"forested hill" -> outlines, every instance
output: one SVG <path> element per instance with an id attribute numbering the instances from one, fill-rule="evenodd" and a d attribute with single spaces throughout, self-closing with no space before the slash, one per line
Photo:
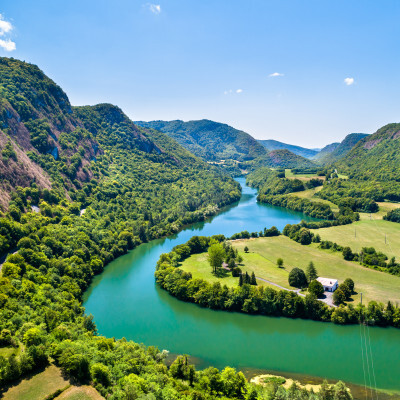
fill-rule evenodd
<path id="1" fill-rule="evenodd" d="M 208 161 L 217 161 L 231 159 L 239 161 L 251 160 L 266 153 L 265 148 L 255 139 L 245 132 L 236 129 L 228 125 L 208 120 L 201 120 L 184 122 L 179 119 L 174 121 L 152 121 L 148 122 L 142 121 L 137 121 L 136 124 L 144 127 L 158 130 L 168 135 L 194 154 Z"/>
<path id="2" fill-rule="evenodd" d="M 359 141 L 347 155 L 335 163 L 344 171 L 348 173 L 354 178 L 375 180 L 382 181 L 393 181 L 400 182 L 400 123 L 392 123 L 381 128 L 375 133 L 366 137 Z"/>
<path id="3" fill-rule="evenodd" d="M 270 151 L 277 150 L 288 150 L 293 153 L 300 156 L 311 159 L 317 155 L 319 151 L 318 150 L 310 149 L 299 146 L 292 145 L 281 142 L 274 140 L 258 140 L 266 149 Z"/>
<path id="4" fill-rule="evenodd" d="M 240 164 L 243 168 L 248 170 L 253 171 L 263 167 L 280 168 L 278 169 L 285 168 L 314 169 L 318 166 L 315 163 L 308 159 L 298 155 L 286 149 L 279 150 L 274 150 L 269 152 L 264 155 L 259 157 L 254 160 Z"/>
<path id="5" fill-rule="evenodd" d="M 328 146 L 321 151 L 319 155 L 318 153 L 315 158 L 319 163 L 328 164 L 340 159 L 350 152 L 353 147 L 361 140 L 369 134 L 361 133 L 351 133 L 345 137 L 345 138 L 341 143 L 336 146 L 336 142 Z"/>

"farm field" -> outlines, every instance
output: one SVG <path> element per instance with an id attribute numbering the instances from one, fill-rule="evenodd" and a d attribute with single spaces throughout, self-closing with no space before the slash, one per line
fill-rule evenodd
<path id="1" fill-rule="evenodd" d="M 338 279 L 341 283 L 347 278 L 351 278 L 355 281 L 356 293 L 353 297 L 355 305 L 359 300 L 361 291 L 366 301 L 374 300 L 384 302 L 390 300 L 394 302 L 400 302 L 400 294 L 398 288 L 400 284 L 400 277 L 366 268 L 354 262 L 345 261 L 340 252 L 334 252 L 317 248 L 317 245 L 303 246 L 284 236 L 279 237 L 235 240 L 231 244 L 239 250 L 239 254 L 243 257 L 242 270 L 250 272 L 254 271 L 256 276 L 275 283 L 286 288 L 291 288 L 288 284 L 288 275 L 292 268 L 297 267 L 306 270 L 309 262 L 313 261 L 320 276 Z M 181 268 L 186 271 L 190 271 L 194 277 L 202 278 L 211 282 L 219 281 L 228 286 L 237 286 L 239 278 L 234 278 L 228 273 L 225 277 L 219 278 L 212 275 L 210 266 L 207 260 L 207 253 L 193 255 L 183 262 Z M 277 268 L 276 261 L 280 256 L 284 261 L 284 268 Z M 247 255 L 243 249 L 247 245 L 250 251 Z M 257 284 L 265 284 L 258 280 Z"/>
<path id="2" fill-rule="evenodd" d="M 317 202 L 329 205 L 331 208 L 333 212 L 338 212 L 339 210 L 338 206 L 335 204 L 327 200 L 313 196 L 317 193 L 322 190 L 323 186 L 319 186 L 319 187 L 314 188 L 292 193 L 290 193 L 290 195 L 301 198 L 305 199 L 309 199 L 310 201 Z"/>
<path id="3" fill-rule="evenodd" d="M 2 398 L 4 400 L 42 400 L 58 391 L 66 388 L 70 385 L 69 381 L 62 376 L 60 369 L 53 365 L 50 365 L 43 371 L 29 378 L 24 379 L 17 385 L 12 387 L 5 392 Z"/>
<path id="4" fill-rule="evenodd" d="M 364 247 L 373 247 L 377 250 L 382 252 L 390 258 L 394 256 L 398 260 L 400 260 L 400 230 L 400 224 L 380 219 L 373 213 L 370 220 L 370 214 L 360 214 L 361 220 L 352 224 L 326 228 L 311 231 L 319 234 L 322 240 L 327 240 L 338 243 L 343 246 L 349 246 L 353 251 L 358 252 Z M 386 244 L 385 241 L 385 234 L 386 236 Z"/>
<path id="5" fill-rule="evenodd" d="M 61 394 L 54 400 L 105 400 L 96 390 L 96 389 L 91 386 L 85 385 L 82 386 L 72 386 L 66 390 Z"/>

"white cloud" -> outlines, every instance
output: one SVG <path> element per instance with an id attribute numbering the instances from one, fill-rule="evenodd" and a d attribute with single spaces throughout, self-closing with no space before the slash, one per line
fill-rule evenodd
<path id="1" fill-rule="evenodd" d="M 0 47 L 7 51 L 12 51 L 16 49 L 16 45 L 15 42 L 11 41 L 10 39 L 4 40 L 0 39 Z"/>
<path id="2" fill-rule="evenodd" d="M 273 73 L 272 73 L 268 76 L 271 77 L 280 77 L 285 75 L 283 73 L 275 72 Z"/>
<path id="3" fill-rule="evenodd" d="M 4 37 L 10 33 L 12 31 L 13 27 L 11 23 L 5 20 L 2 14 L 0 14 L 0 37 Z M 6 39 L 0 39 L 0 48 L 2 48 L 6 51 L 12 51 L 16 49 L 16 45 L 13 41 L 8 38 L 4 38 Z"/>
<path id="4" fill-rule="evenodd" d="M 239 89 L 235 90 L 229 89 L 230 90 L 225 90 L 224 93 L 224 95 L 226 95 L 230 94 L 235 93 L 239 94 L 243 92 L 243 89 Z"/>
<path id="5" fill-rule="evenodd" d="M 355 78 L 349 77 L 344 79 L 344 83 L 348 86 L 352 85 L 353 83 L 354 85 L 354 79 Z"/>
<path id="6" fill-rule="evenodd" d="M 13 28 L 11 23 L 7 21 L 5 21 L 1 13 L 0 16 L 0 36 L 2 36 L 5 34 L 10 32 Z"/>
<path id="7" fill-rule="evenodd" d="M 161 12 L 161 6 L 156 4 L 148 4 L 148 7 L 151 12 L 155 14 L 160 14 Z"/>

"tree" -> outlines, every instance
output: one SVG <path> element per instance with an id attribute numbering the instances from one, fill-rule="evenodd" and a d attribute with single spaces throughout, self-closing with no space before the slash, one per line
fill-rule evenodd
<path id="1" fill-rule="evenodd" d="M 284 262 L 282 258 L 278 258 L 277 261 L 277 265 L 280 269 L 281 267 L 282 269 Z"/>
<path id="2" fill-rule="evenodd" d="M 354 256 L 354 255 L 351 250 L 350 247 L 344 247 L 342 252 L 343 256 L 344 259 L 349 261 L 353 260 Z"/>
<path id="3" fill-rule="evenodd" d="M 242 271 L 241 270 L 239 267 L 236 267 L 232 269 L 232 275 L 233 277 L 237 277 L 240 276 Z"/>
<path id="4" fill-rule="evenodd" d="M 346 300 L 350 299 L 352 292 L 348 286 L 347 284 L 343 283 L 338 286 L 338 290 L 340 290 L 344 293 Z"/>
<path id="5" fill-rule="evenodd" d="M 246 272 L 244 278 L 244 283 L 246 284 L 250 284 L 250 277 L 247 271 Z"/>
<path id="6" fill-rule="evenodd" d="M 317 279 L 318 278 L 318 274 L 313 262 L 311 261 L 308 266 L 306 271 L 306 275 L 308 283 L 309 283 Z"/>
<path id="7" fill-rule="evenodd" d="M 212 268 L 212 271 L 215 275 L 220 267 L 221 268 L 223 262 L 225 258 L 225 252 L 221 244 L 219 243 L 214 243 L 209 247 L 208 252 L 208 259 L 210 264 Z"/>
<path id="8" fill-rule="evenodd" d="M 257 283 L 254 271 L 253 271 L 251 275 L 251 277 L 250 284 L 253 285 L 257 285 Z"/>
<path id="9" fill-rule="evenodd" d="M 352 294 L 354 292 L 354 288 L 355 286 L 354 282 L 351 278 L 347 278 L 343 283 L 348 286 Z"/>
<path id="10" fill-rule="evenodd" d="M 247 253 L 249 252 L 249 250 L 248 246 L 245 246 L 244 248 L 244 252 Z"/>
<path id="11" fill-rule="evenodd" d="M 237 258 L 237 263 L 240 264 L 242 263 L 243 259 L 244 258 L 240 255 L 238 255 Z"/>
<path id="12" fill-rule="evenodd" d="M 353 398 L 351 394 L 342 381 L 338 381 L 334 387 L 334 393 L 333 400 L 352 400 Z"/>
<path id="13" fill-rule="evenodd" d="M 243 279 L 243 274 L 240 274 L 239 277 L 239 287 L 243 286 L 243 282 L 244 284 Z"/>
<path id="14" fill-rule="evenodd" d="M 303 245 L 307 245 L 311 244 L 312 238 L 312 236 L 309 230 L 305 228 L 301 228 L 300 232 L 299 233 L 299 243 Z"/>
<path id="15" fill-rule="evenodd" d="M 322 297 L 322 296 L 324 292 L 324 288 L 322 284 L 318 281 L 316 280 L 312 280 L 309 285 L 308 290 L 311 294 L 314 294 L 317 298 Z"/>
<path id="16" fill-rule="evenodd" d="M 235 260 L 232 258 L 231 258 L 228 263 L 228 266 L 230 270 L 232 270 L 236 267 Z"/>
<path id="17" fill-rule="evenodd" d="M 346 299 L 346 297 L 342 290 L 340 289 L 338 289 L 334 292 L 333 297 L 333 302 L 335 305 L 339 305 L 344 303 Z"/>
<path id="18" fill-rule="evenodd" d="M 295 267 L 290 271 L 288 280 L 290 286 L 299 288 L 303 288 L 307 286 L 307 279 L 305 274 L 303 270 L 299 268 Z"/>

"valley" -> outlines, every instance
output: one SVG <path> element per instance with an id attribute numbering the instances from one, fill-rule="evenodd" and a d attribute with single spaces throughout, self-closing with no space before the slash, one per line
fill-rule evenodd
<path id="1" fill-rule="evenodd" d="M 344 380 L 358 396 L 371 388 L 371 382 L 363 388 L 361 369 L 343 368 L 343 360 L 365 367 L 357 341 L 357 324 L 369 323 L 375 365 L 379 368 L 377 389 L 398 394 L 400 390 L 394 370 L 398 367 L 399 257 L 400 224 L 383 219 L 391 210 L 400 209 L 396 168 L 399 125 L 390 124 L 372 135 L 350 134 L 339 144 L 322 151 L 325 158 L 318 159 L 319 151 L 274 141 L 262 143 L 247 133 L 210 120 L 132 122 L 121 109 L 111 104 L 73 107 L 64 91 L 36 66 L 13 59 L 0 58 L 0 138 L 2 179 L 0 183 L 0 254 L 3 260 L 0 281 L 0 381 L 5 398 L 25 396 L 63 398 L 125 398 L 123 393 L 132 390 L 149 395 L 148 382 L 162 381 L 158 390 L 213 399 L 214 391 L 202 383 L 216 373 L 224 383 L 238 380 L 242 394 L 234 396 L 221 389 L 218 398 L 245 398 L 272 390 L 291 391 L 283 386 L 253 386 L 242 373 L 257 369 L 287 376 L 306 375 L 315 380 L 329 379 L 335 391 L 346 390 L 336 381 Z M 333 306 L 331 302 L 322 303 L 304 287 L 288 284 L 295 267 L 306 270 L 311 260 L 320 275 L 344 281 L 350 277 L 356 285 L 353 293 Z M 240 256 L 241 275 L 233 277 L 230 269 L 212 273 L 205 249 L 184 257 L 189 241 L 231 243 Z M 321 369 L 322 357 L 306 358 L 316 343 L 332 352 L 339 347 L 343 350 Z M 257 285 L 239 281 L 247 274 Z M 179 355 L 189 353 L 194 363 Z M 379 162 L 377 173 L 366 179 Z M 362 291 L 364 308 L 358 305 Z M 165 361 L 171 352 L 176 360 Z M 280 257 L 284 265 L 275 265 Z"/>

